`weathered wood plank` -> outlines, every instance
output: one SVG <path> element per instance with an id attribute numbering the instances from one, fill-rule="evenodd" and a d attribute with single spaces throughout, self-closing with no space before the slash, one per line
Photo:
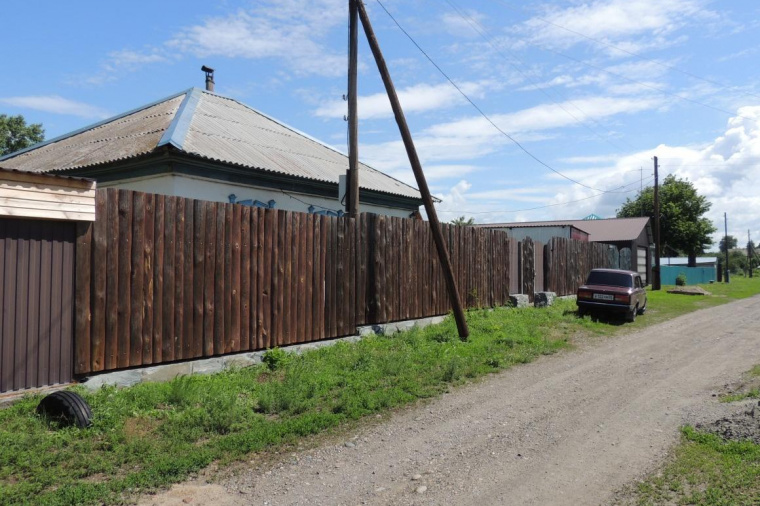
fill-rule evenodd
<path id="1" fill-rule="evenodd" d="M 107 254 L 109 229 L 108 228 L 109 220 L 106 190 L 98 190 L 95 196 L 97 219 L 93 225 L 92 276 L 92 300 L 91 366 L 90 372 L 102 371 L 105 366 L 106 316 Z"/>
<path id="2" fill-rule="evenodd" d="M 154 202 L 155 223 L 154 234 L 154 269 L 153 274 L 154 284 L 153 288 L 154 298 L 153 326 L 152 333 L 153 340 L 152 347 L 153 363 L 160 363 L 162 359 L 163 349 L 163 314 L 164 284 L 165 226 L 165 205 L 166 197 L 162 195 L 156 195 Z"/>
<path id="3" fill-rule="evenodd" d="M 155 194 L 145 194 L 145 202 L 144 237 L 142 254 L 140 260 L 143 266 L 143 301 L 142 316 L 142 328 L 141 342 L 142 352 L 142 364 L 153 364 L 153 352 L 152 348 L 153 342 L 154 296 L 154 265 L 153 261 L 155 234 Z"/>
<path id="4" fill-rule="evenodd" d="M 240 280 L 240 338 L 239 349 L 247 351 L 251 349 L 251 345 L 250 338 L 253 319 L 251 317 L 251 263 L 252 255 L 250 231 L 251 231 L 251 207 L 247 206 L 241 206 L 240 217 L 240 272 L 239 276 Z"/>
<path id="5" fill-rule="evenodd" d="M 80 374 L 90 372 L 91 364 L 91 284 L 92 238 L 93 224 L 88 222 L 78 222 L 77 227 L 76 258 L 75 269 L 76 273 L 75 300 L 76 315 L 75 330 L 75 373 Z M 37 342 L 36 332 L 27 342 Z M 34 267 L 29 271 L 39 273 L 38 269 Z M 26 383 L 31 385 L 35 383 L 36 378 Z M 30 282 L 30 288 L 39 284 Z M 41 259 L 37 258 L 37 267 Z"/>
<path id="6" fill-rule="evenodd" d="M 231 322 L 230 351 L 237 352 L 241 350 L 242 336 L 242 273 L 242 206 L 238 205 L 231 205 L 232 213 L 231 244 L 232 248 L 231 295 Z"/>
<path id="7" fill-rule="evenodd" d="M 215 306 L 216 297 L 215 290 L 216 268 L 217 215 L 217 203 L 211 202 L 206 202 L 204 206 L 204 234 L 205 238 L 204 265 L 204 274 L 203 343 L 203 356 L 212 356 L 215 351 L 215 344 L 214 335 L 216 315 Z"/>
<path id="8" fill-rule="evenodd" d="M 304 299 L 303 342 L 314 341 L 313 324 L 314 286 L 314 277 L 313 273 L 315 268 L 314 259 L 314 214 L 306 214 L 303 218 L 303 222 L 305 230 L 304 274 L 304 280 L 305 284 L 303 292 Z"/>
<path id="9" fill-rule="evenodd" d="M 193 339 L 192 356 L 196 358 L 204 355 L 204 304 L 206 236 L 205 232 L 206 218 L 204 201 L 196 200 L 193 203 L 193 300 L 192 304 L 193 318 Z"/>
<path id="10" fill-rule="evenodd" d="M 175 350 L 174 346 L 175 336 L 175 260 L 176 257 L 175 239 L 177 216 L 177 197 L 167 196 L 164 202 L 164 250 L 163 321 L 163 339 L 161 345 L 162 361 L 167 362 L 175 360 Z"/>
<path id="11" fill-rule="evenodd" d="M 132 215 L 132 192 L 127 190 L 118 190 L 119 210 L 118 215 L 119 224 L 118 259 L 118 306 L 117 363 L 119 368 L 124 368 L 130 366 L 130 348 L 131 282 L 131 269 Z"/>
<path id="12" fill-rule="evenodd" d="M 214 304 L 215 308 L 214 317 L 214 354 L 219 355 L 225 353 L 225 320 L 229 317 L 225 310 L 225 272 L 227 264 L 225 261 L 225 244 L 226 240 L 225 231 L 225 223 L 226 209 L 225 204 L 219 203 L 216 209 L 215 269 L 214 274 Z"/>
<path id="13" fill-rule="evenodd" d="M 132 197 L 132 235 L 130 291 L 130 337 L 128 353 L 128 362 L 130 366 L 143 365 L 142 352 L 143 348 L 142 343 L 143 332 L 144 278 L 145 271 L 143 262 L 145 242 L 145 200 L 146 194 L 141 192 L 133 192 Z"/>
<path id="14" fill-rule="evenodd" d="M 184 240 L 182 245 L 183 251 L 184 266 L 183 270 L 184 284 L 183 291 L 182 314 L 183 328 L 181 336 L 182 346 L 182 358 L 187 359 L 195 357 L 194 306 L 194 243 L 194 200 L 189 199 L 185 199 Z"/>
<path id="15" fill-rule="evenodd" d="M 107 246 L 106 301 L 105 305 L 106 311 L 105 349 L 104 354 L 104 370 L 112 370 L 118 367 L 118 329 L 119 265 L 119 209 L 118 190 L 110 188 L 107 191 L 107 221 L 108 225 Z"/>

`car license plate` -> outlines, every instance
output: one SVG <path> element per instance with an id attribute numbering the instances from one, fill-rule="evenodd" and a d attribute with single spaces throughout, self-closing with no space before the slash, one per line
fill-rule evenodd
<path id="1" fill-rule="evenodd" d="M 613 295 L 603 294 L 593 294 L 593 298 L 595 299 L 602 300 L 614 300 L 614 296 Z"/>

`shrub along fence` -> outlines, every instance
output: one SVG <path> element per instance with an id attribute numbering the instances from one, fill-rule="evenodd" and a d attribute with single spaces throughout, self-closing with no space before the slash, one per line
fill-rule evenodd
<path id="1" fill-rule="evenodd" d="M 446 314 L 451 308 L 428 222 L 363 213 L 358 219 L 340 218 L 112 189 L 96 191 L 96 220 L 77 238 L 75 373 L 82 374 L 248 351 L 355 334 L 357 326 Z M 529 239 L 521 242 L 508 238 L 505 232 L 479 228 L 442 225 L 461 296 L 466 307 L 491 307 L 507 304 L 509 293 L 528 293 L 548 289 L 561 295 L 573 293 L 590 268 L 607 266 L 606 246 L 555 238 L 546 247 Z"/>

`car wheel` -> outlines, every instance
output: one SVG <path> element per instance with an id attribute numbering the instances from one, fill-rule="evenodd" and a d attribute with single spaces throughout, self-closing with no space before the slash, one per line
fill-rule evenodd
<path id="1" fill-rule="evenodd" d="M 634 322 L 637 314 L 638 314 L 638 305 L 635 307 L 626 314 L 626 320 L 629 322 Z"/>
<path id="2" fill-rule="evenodd" d="M 638 310 L 638 314 L 641 315 L 643 315 L 646 311 L 647 308 L 646 303 L 643 307 Z"/>
<path id="3" fill-rule="evenodd" d="M 586 315 L 586 311 L 582 308 L 579 307 L 577 310 L 577 313 L 578 317 L 582 318 Z"/>

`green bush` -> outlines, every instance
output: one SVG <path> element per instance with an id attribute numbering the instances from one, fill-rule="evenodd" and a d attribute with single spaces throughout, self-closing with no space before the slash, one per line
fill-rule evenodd
<path id="1" fill-rule="evenodd" d="M 687 283 L 687 277 L 685 273 L 681 272 L 676 278 L 675 282 L 676 286 L 685 286 Z"/>

